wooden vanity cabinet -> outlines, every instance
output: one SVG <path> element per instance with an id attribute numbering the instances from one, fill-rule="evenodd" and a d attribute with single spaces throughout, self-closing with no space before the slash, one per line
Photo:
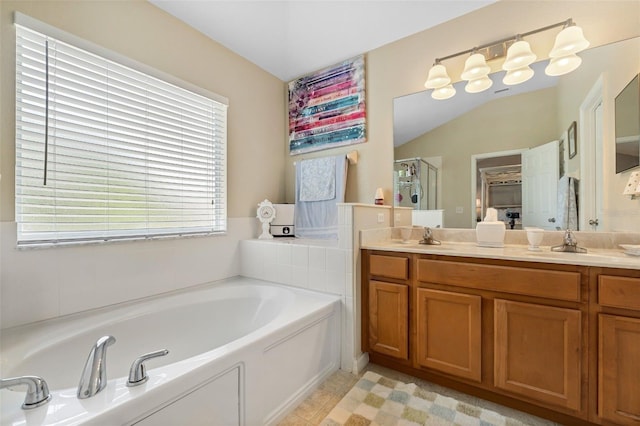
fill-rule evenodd
<path id="1" fill-rule="evenodd" d="M 566 424 L 584 424 L 588 418 L 588 287 L 589 277 L 587 267 L 457 257 L 453 256 L 401 253 L 363 250 L 362 288 L 363 304 L 363 351 L 369 351 L 371 361 L 447 386 Z M 408 268 L 406 274 L 396 272 L 403 271 L 405 260 Z M 388 333 L 398 333 L 395 341 Z M 385 323 L 399 319 L 392 326 Z"/>
<path id="2" fill-rule="evenodd" d="M 571 413 L 585 416 L 582 389 L 587 373 L 583 341 L 587 338 L 584 325 L 586 305 L 582 291 L 582 280 L 587 278 L 579 269 L 527 265 L 517 262 L 486 261 L 474 259 L 463 261 L 451 258 L 433 259 L 418 256 L 416 263 L 418 285 L 443 286 L 458 293 L 458 298 L 477 299 L 477 313 L 466 317 L 460 314 L 450 305 L 451 324 L 442 323 L 452 331 L 451 323 L 458 322 L 478 330 L 472 335 L 465 329 L 455 331 L 459 333 L 457 345 L 458 356 L 471 354 L 478 368 L 474 376 L 466 375 L 477 380 L 493 391 L 532 402 L 551 408 L 565 409 Z M 416 338 L 418 347 L 426 335 L 418 331 Z M 482 356 L 485 358 L 484 381 L 480 369 Z M 448 359 L 447 366 L 456 365 L 455 360 Z M 463 377 L 454 371 L 438 370 Z M 437 341 L 431 343 L 432 348 L 438 346 Z M 486 308 L 481 316 L 481 304 Z M 486 342 L 483 350 L 481 337 Z M 437 370 L 437 365 L 426 365 Z M 484 326 L 484 336 L 479 335 Z"/>
<path id="3" fill-rule="evenodd" d="M 592 318 L 597 324 L 596 344 L 597 350 L 597 418 L 603 424 L 632 425 L 640 425 L 640 271 L 598 270 L 593 275 L 597 293 L 597 305 L 593 306 L 596 312 Z"/>

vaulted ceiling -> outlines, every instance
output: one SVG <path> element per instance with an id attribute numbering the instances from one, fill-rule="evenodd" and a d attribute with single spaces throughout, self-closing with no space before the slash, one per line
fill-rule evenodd
<path id="1" fill-rule="evenodd" d="M 153 4 L 186 23 L 282 80 L 287 81 L 432 27 L 490 4 L 496 0 L 333 0 L 291 0 L 283 1 L 261 0 L 148 0 Z"/>

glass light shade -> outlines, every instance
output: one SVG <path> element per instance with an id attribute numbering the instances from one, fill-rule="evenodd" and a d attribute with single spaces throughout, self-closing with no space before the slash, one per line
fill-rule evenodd
<path id="1" fill-rule="evenodd" d="M 471 80 L 478 79 L 485 76 L 490 72 L 490 67 L 486 63 L 484 55 L 477 53 L 472 55 L 467 59 L 465 63 L 465 67 L 463 72 L 460 77 L 465 80 Z"/>
<path id="2" fill-rule="evenodd" d="M 555 58 L 577 53 L 587 48 L 590 44 L 584 37 L 582 29 L 579 27 L 574 25 L 563 29 L 556 37 L 554 45 L 548 57 Z"/>
<path id="3" fill-rule="evenodd" d="M 427 79 L 424 85 L 426 89 L 435 89 L 443 87 L 448 85 L 451 81 L 451 80 L 447 73 L 446 67 L 440 64 L 435 64 L 429 71 Z"/>
<path id="4" fill-rule="evenodd" d="M 456 92 L 456 89 L 452 86 L 454 85 L 449 84 L 449 85 L 435 89 L 433 91 L 431 95 L 433 99 L 440 100 L 444 100 L 450 98 L 454 96 Z"/>
<path id="5" fill-rule="evenodd" d="M 465 91 L 469 93 L 478 93 L 488 89 L 492 86 L 493 82 L 489 77 L 485 75 L 485 76 L 475 79 L 471 80 L 467 83 L 465 87 Z"/>
<path id="6" fill-rule="evenodd" d="M 531 50 L 529 43 L 523 40 L 520 40 L 511 45 L 508 50 L 506 59 L 502 67 L 503 69 L 508 71 L 517 69 L 528 66 L 535 61 L 537 57 Z"/>
<path id="7" fill-rule="evenodd" d="M 503 83 L 507 85 L 514 85 L 522 83 L 532 78 L 535 72 L 528 66 L 524 66 L 524 67 L 512 70 L 507 71 L 503 79 Z"/>
<path id="8" fill-rule="evenodd" d="M 574 54 L 570 54 L 562 57 L 552 58 L 549 63 L 545 69 L 545 73 L 550 76 L 558 76 L 566 74 L 574 70 L 580 66 L 582 59 L 578 56 Z"/>

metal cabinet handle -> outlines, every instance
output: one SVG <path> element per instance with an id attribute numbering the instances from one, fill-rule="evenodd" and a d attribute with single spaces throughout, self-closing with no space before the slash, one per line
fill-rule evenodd
<path id="1" fill-rule="evenodd" d="M 126 384 L 127 386 L 131 387 L 140 385 L 144 383 L 148 380 L 148 376 L 146 374 L 146 370 L 144 362 L 150 359 L 166 355 L 170 352 L 166 349 L 163 349 L 145 354 L 140 356 L 132 363 L 129 374 L 128 380 Z"/>
<path id="2" fill-rule="evenodd" d="M 593 226 L 598 226 L 599 224 L 599 220 L 597 219 L 590 219 L 588 223 Z"/>
<path id="3" fill-rule="evenodd" d="M 553 216 L 552 218 L 548 218 L 548 222 L 553 223 L 557 222 L 556 221 L 556 220 Z"/>

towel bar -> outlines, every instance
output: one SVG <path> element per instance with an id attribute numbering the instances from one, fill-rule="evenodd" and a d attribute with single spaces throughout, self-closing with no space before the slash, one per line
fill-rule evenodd
<path id="1" fill-rule="evenodd" d="M 353 165 L 357 164 L 358 160 L 358 152 L 357 150 L 353 150 L 346 154 L 346 157 L 349 163 L 349 164 Z M 293 163 L 294 167 L 297 163 L 297 161 L 296 161 Z"/>

